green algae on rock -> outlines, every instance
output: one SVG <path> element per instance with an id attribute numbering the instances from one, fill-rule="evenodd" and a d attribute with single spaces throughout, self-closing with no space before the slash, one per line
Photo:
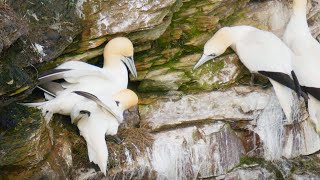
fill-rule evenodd
<path id="1" fill-rule="evenodd" d="M 133 41 L 135 48 L 135 58 L 139 77 L 129 86 L 139 92 L 140 105 L 129 113 L 134 115 L 118 131 L 124 143 L 120 146 L 107 139 L 109 150 L 109 178 L 120 179 L 162 179 L 205 178 L 238 179 L 277 178 L 319 178 L 317 171 L 319 153 L 292 159 L 284 159 L 279 156 L 291 157 L 313 153 L 320 143 L 312 125 L 305 119 L 293 125 L 282 126 L 283 115 L 271 88 L 240 86 L 249 82 L 250 74 L 230 49 L 224 55 L 194 71 L 191 69 L 203 52 L 203 44 L 221 27 L 246 24 L 255 26 L 275 33 L 280 36 L 289 17 L 290 1 L 209 0 L 161 0 L 157 1 L 143 0 L 136 1 L 96 0 L 35 0 L 27 1 L 1 0 L 11 6 L 27 25 L 18 31 L 10 41 L 11 47 L 3 46 L 0 65 L 0 86 L 7 95 L 6 102 L 17 101 L 20 92 L 25 92 L 24 96 L 32 90 L 36 83 L 36 70 L 29 65 L 44 61 L 36 66 L 40 72 L 53 68 L 66 61 L 73 60 L 89 61 L 101 65 L 104 45 L 111 39 L 117 36 L 127 36 Z M 56 115 L 50 124 L 50 130 L 45 125 L 39 111 L 12 104 L 0 110 L 0 117 L 6 120 L 2 124 L 0 136 L 0 179 L 103 179 L 103 174 L 88 160 L 86 143 L 80 135 L 76 126 L 71 124 L 69 118 Z M 315 14 L 309 19 L 313 34 L 319 37 L 319 7 L 312 3 Z M 268 83 L 265 78 L 259 78 L 259 86 Z M 12 118 L 17 120 L 17 125 L 14 129 L 10 123 Z M 280 158 L 280 162 L 267 159 Z M 29 29 L 29 34 L 23 32 L 24 28 Z"/>
<path id="2" fill-rule="evenodd" d="M 49 137 L 48 130 L 47 132 L 45 122 L 39 110 L 27 108 L 20 105 L 15 105 L 11 105 L 1 109 L 1 119 L 5 114 L 7 119 L 11 121 L 14 121 L 18 124 L 13 128 L 8 130 L 2 129 L 0 145 L 1 152 L 0 165 L 2 168 L 15 166 L 20 167 L 20 166 L 25 167 L 33 166 L 44 160 L 46 155 L 50 152 L 51 144 Z"/>

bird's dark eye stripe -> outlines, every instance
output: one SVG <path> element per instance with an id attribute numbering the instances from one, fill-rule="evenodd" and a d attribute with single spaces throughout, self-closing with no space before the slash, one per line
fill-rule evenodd
<path id="1" fill-rule="evenodd" d="M 208 55 L 211 57 L 215 57 L 216 55 L 214 53 L 212 54 Z"/>
<path id="2" fill-rule="evenodd" d="M 115 101 L 117 105 L 118 107 L 120 103 L 119 101 Z"/>
<path id="3" fill-rule="evenodd" d="M 82 110 L 81 109 L 80 114 L 87 114 L 89 116 L 92 114 L 88 111 L 86 110 Z"/>

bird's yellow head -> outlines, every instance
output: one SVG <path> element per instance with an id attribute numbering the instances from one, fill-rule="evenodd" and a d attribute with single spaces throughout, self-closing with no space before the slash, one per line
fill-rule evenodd
<path id="1" fill-rule="evenodd" d="M 121 62 L 125 64 L 134 77 L 137 78 L 137 72 L 135 66 L 133 55 L 134 55 L 134 50 L 132 42 L 127 38 L 125 37 L 116 37 L 108 42 L 104 49 L 104 54 L 103 52 L 104 60 L 104 65 L 109 67 L 116 66 L 120 63 L 115 61 L 117 61 L 121 60 Z"/>
<path id="2" fill-rule="evenodd" d="M 116 37 L 108 42 L 104 49 L 104 57 L 111 55 L 120 55 L 128 57 L 133 56 L 134 52 L 133 44 L 132 43 L 128 38 L 124 37 Z"/>
<path id="3" fill-rule="evenodd" d="M 117 102 L 118 102 L 118 105 L 122 107 L 125 111 L 126 110 L 138 104 L 138 97 L 136 93 L 129 89 L 124 89 L 118 92 L 113 95 L 113 99 Z"/>
<path id="4" fill-rule="evenodd" d="M 194 67 L 194 69 L 198 68 L 199 67 L 203 64 L 210 60 L 214 59 L 214 58 L 219 56 L 225 52 L 228 47 L 232 45 L 233 41 L 231 35 L 230 29 L 229 27 L 225 27 L 223 28 L 222 28 L 218 31 L 215 34 L 210 40 L 208 40 L 204 47 L 204 52 L 201 58 Z"/>

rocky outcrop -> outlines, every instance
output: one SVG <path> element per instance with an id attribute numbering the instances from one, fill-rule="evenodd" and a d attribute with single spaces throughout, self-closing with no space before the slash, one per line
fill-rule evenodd
<path id="1" fill-rule="evenodd" d="M 0 55 L 0 71 L 1 75 L 0 80 L 0 106 L 6 105 L 12 102 L 25 97 L 32 92 L 36 84 L 36 80 L 39 73 L 35 66 L 39 63 L 52 60 L 61 55 L 67 46 L 72 43 L 74 38 L 80 31 L 80 25 L 78 16 L 76 16 L 76 7 L 73 2 L 60 0 L 52 1 L 23 1 L 5 1 L 6 4 L 0 6 L 1 29 L 0 48 L 2 51 Z"/>
<path id="2" fill-rule="evenodd" d="M 287 122 L 272 89 L 266 79 L 259 77 L 256 82 L 257 86 L 248 86 L 250 74 L 230 49 L 215 62 L 210 62 L 193 72 L 192 67 L 201 56 L 204 43 L 221 27 L 236 25 L 251 25 L 273 32 L 280 37 L 290 16 L 292 1 L 261 1 L 239 0 L 220 1 L 190 0 L 133 1 L 65 0 L 0 1 L 7 4 L 0 8 L 0 25 L 4 30 L 0 30 L 0 107 L 9 104 L 0 110 L 0 179 L 100 179 L 105 178 L 96 165 L 89 163 L 85 141 L 81 138 L 77 129 L 68 118 L 56 115 L 53 121 L 47 126 L 38 110 L 22 107 L 14 102 L 30 93 L 36 84 L 37 74 L 71 59 L 81 60 L 101 64 L 101 56 L 103 48 L 107 41 L 116 36 L 127 36 L 134 42 L 136 64 L 139 76 L 129 84 L 139 95 L 139 105 L 125 113 L 126 120 L 119 130 L 119 136 L 123 140 L 123 144 L 116 144 L 110 136 L 106 138 L 109 150 L 108 178 L 119 179 L 301 179 L 318 179 L 320 139 L 308 117 L 303 105 L 296 99 L 298 121 L 291 123 Z M 315 37 L 320 37 L 320 5 L 312 1 L 309 6 L 309 22 L 311 31 Z M 35 99 L 41 97 L 35 93 L 30 99 Z"/>
<path id="3" fill-rule="evenodd" d="M 1 5 L 0 9 L 1 7 L 0 17 L 2 21 L 0 27 L 1 27 L 0 38 L 1 36 L 0 43 L 0 54 L 4 48 L 5 49 L 6 49 L 21 36 L 27 33 L 24 22 L 17 17 L 14 11 L 13 11 L 8 7 L 10 6 L 2 5 Z"/>

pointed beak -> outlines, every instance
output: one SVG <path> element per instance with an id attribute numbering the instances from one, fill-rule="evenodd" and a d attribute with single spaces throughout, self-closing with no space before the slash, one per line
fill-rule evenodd
<path id="1" fill-rule="evenodd" d="M 125 57 L 124 63 L 125 63 L 131 73 L 134 77 L 136 79 L 138 75 L 137 76 L 137 71 L 135 65 L 133 56 L 129 56 L 131 57 Z"/>
<path id="2" fill-rule="evenodd" d="M 217 56 L 214 56 L 210 55 L 210 56 L 203 54 L 202 56 L 195 66 L 194 66 L 193 70 L 197 69 L 199 67 L 208 61 L 215 58 Z"/>

